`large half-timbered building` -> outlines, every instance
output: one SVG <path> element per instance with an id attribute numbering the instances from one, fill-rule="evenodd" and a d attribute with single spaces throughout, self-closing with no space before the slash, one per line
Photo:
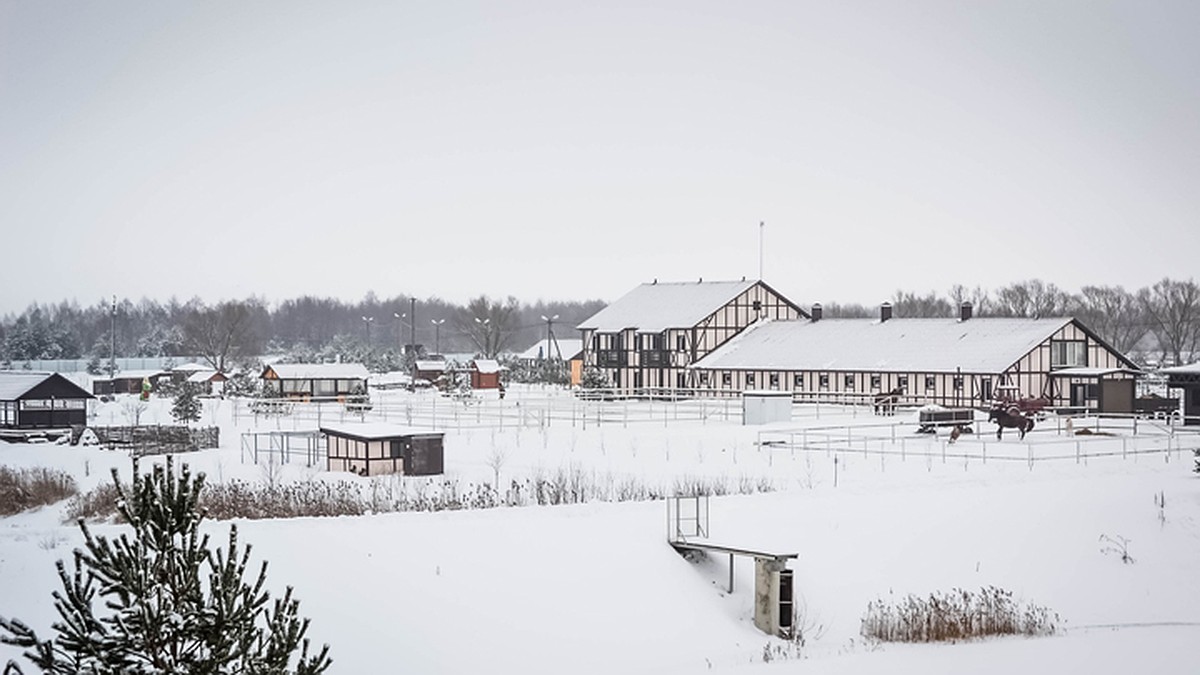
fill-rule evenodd
<path id="1" fill-rule="evenodd" d="M 732 394 L 748 389 L 793 391 L 796 399 L 867 401 L 876 394 L 900 389 L 900 404 L 932 403 L 949 406 L 982 406 L 997 398 L 1046 396 L 1053 406 L 1119 412 L 1132 412 L 1137 366 L 1073 318 L 972 318 L 970 305 L 963 305 L 959 318 L 892 319 L 889 305 L 884 305 L 877 319 L 822 319 L 816 306 L 809 321 L 761 321 L 690 366 L 703 391 L 714 394 Z"/>
<path id="2" fill-rule="evenodd" d="M 694 371 L 687 368 L 755 322 L 767 319 L 784 321 L 806 318 L 806 313 L 762 281 L 741 281 L 665 283 L 644 283 L 580 324 L 585 367 L 597 368 L 617 391 L 651 391 L 662 389 L 684 389 L 696 386 Z"/>

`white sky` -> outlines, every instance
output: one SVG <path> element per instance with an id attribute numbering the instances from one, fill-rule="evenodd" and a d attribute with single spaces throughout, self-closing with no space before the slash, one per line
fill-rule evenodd
<path id="1" fill-rule="evenodd" d="M 71 297 L 88 304 L 108 295 L 219 299 L 255 295 L 276 301 L 306 293 L 354 299 L 369 291 L 462 299 L 478 294 L 540 299 L 614 299 L 642 281 L 757 277 L 759 221 L 765 221 L 765 280 L 798 302 L 878 302 L 899 289 L 944 292 L 952 283 L 993 287 L 1036 276 L 1074 291 L 1084 284 L 1147 285 L 1164 276 L 1193 278 L 1200 241 L 1200 39 L 1200 2 L 1175 2 L 634 2 L 485 2 L 93 3 L 0 1 L 0 312 Z"/>

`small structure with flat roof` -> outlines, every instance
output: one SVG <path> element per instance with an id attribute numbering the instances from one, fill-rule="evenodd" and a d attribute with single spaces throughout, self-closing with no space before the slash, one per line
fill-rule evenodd
<path id="1" fill-rule="evenodd" d="M 327 471 L 349 471 L 364 476 L 391 474 L 416 475 L 442 475 L 444 468 L 443 433 L 384 423 L 366 424 L 342 424 L 321 426 L 319 431 L 327 437 Z"/>
<path id="2" fill-rule="evenodd" d="M 362 396 L 367 394 L 367 381 L 369 374 L 365 366 L 357 363 L 337 363 L 333 364 L 274 364 L 265 368 L 261 376 L 264 386 L 265 395 L 270 396 L 294 398 Z"/>

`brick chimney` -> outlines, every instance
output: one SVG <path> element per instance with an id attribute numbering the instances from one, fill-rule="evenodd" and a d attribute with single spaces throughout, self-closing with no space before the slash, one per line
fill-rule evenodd
<path id="1" fill-rule="evenodd" d="M 960 322 L 964 322 L 969 320 L 972 318 L 973 306 L 969 301 L 961 303 L 960 308 Z"/>
<path id="2" fill-rule="evenodd" d="M 815 322 L 821 320 L 823 312 L 822 305 L 819 303 L 813 303 L 811 310 L 811 321 Z"/>
<path id="3" fill-rule="evenodd" d="M 892 307 L 891 303 L 885 301 L 880 307 L 880 323 L 885 322 L 892 318 Z"/>

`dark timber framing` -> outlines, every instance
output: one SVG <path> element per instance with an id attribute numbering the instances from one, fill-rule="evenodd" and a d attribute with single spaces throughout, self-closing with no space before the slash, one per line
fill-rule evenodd
<path id="1" fill-rule="evenodd" d="M 25 371 L 5 371 L 0 374 L 0 428 L 15 429 L 56 429 L 86 425 L 88 401 L 95 398 L 85 390 L 58 373 L 37 373 Z"/>

